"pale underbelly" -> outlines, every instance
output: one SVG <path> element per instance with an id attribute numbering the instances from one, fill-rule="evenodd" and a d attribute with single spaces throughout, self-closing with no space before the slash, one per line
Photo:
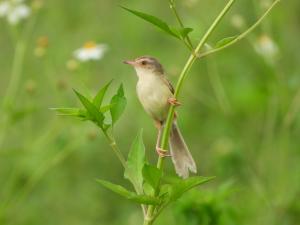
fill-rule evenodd
<path id="1" fill-rule="evenodd" d="M 168 99 L 173 96 L 169 89 L 166 85 L 162 85 L 159 87 L 156 86 L 156 90 L 152 90 L 152 88 L 149 88 L 145 87 L 142 89 L 137 88 L 138 94 L 139 99 L 145 110 L 152 118 L 159 121 L 163 121 L 166 119 L 169 107 Z"/>

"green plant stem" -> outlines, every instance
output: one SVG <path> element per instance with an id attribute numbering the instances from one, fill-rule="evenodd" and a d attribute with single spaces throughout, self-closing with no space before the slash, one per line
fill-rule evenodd
<path id="1" fill-rule="evenodd" d="M 178 23 L 181 27 L 181 28 L 185 28 L 183 23 L 176 9 L 175 5 L 174 0 L 169 0 L 170 8 L 174 14 L 176 18 Z M 186 45 L 189 49 L 193 50 L 193 45 L 189 36 L 188 34 L 186 37 L 187 43 L 184 41 Z"/>
<path id="2" fill-rule="evenodd" d="M 22 69 L 26 47 L 25 43 L 22 39 L 17 42 L 17 44 L 15 50 L 14 58 L 13 60 L 12 73 L 11 77 L 6 94 L 3 100 L 3 104 L 1 109 L 2 115 L 1 117 L 2 121 L 0 129 L 0 147 L 1 147 L 5 137 L 9 121 L 9 117 L 8 115 L 12 105 L 17 93 L 22 73 Z"/>
<path id="3" fill-rule="evenodd" d="M 215 29 L 225 15 L 229 10 L 235 1 L 236 0 L 230 0 L 209 28 L 200 41 L 195 50 L 195 54 L 191 54 L 180 75 L 176 86 L 174 97 L 178 98 L 180 92 L 183 84 L 186 77 L 197 57 L 198 52 L 199 52 L 206 42 L 209 37 Z M 175 110 L 175 106 L 171 106 L 169 110 L 168 116 L 165 125 L 164 131 L 163 131 L 161 147 L 162 149 L 166 149 L 167 147 L 170 130 L 174 115 Z M 162 163 L 158 162 L 158 166 L 162 164 Z M 160 161 L 163 161 L 163 158 L 159 158 L 161 159 Z"/>
<path id="4" fill-rule="evenodd" d="M 11 79 L 7 90 L 6 95 L 3 101 L 3 106 L 5 110 L 12 104 L 12 100 L 15 98 L 17 91 L 19 82 L 20 82 L 22 68 L 25 50 L 25 44 L 23 40 L 19 40 L 17 43 L 15 51 L 15 54 L 13 62 L 12 73 Z"/>
<path id="5" fill-rule="evenodd" d="M 191 54 L 182 71 L 178 80 L 174 96 L 176 98 L 178 98 L 180 92 L 184 81 L 193 64 L 197 58 L 198 53 L 204 45 L 209 37 L 215 29 L 225 15 L 229 10 L 235 1 L 236 0 L 229 0 L 229 1 L 214 21 L 202 38 L 196 48 L 194 53 Z M 168 145 L 169 135 L 174 116 L 175 108 L 174 106 L 170 106 L 167 119 L 163 131 L 161 143 L 161 148 L 163 149 L 167 149 Z M 145 217 L 144 221 L 144 225 L 150 225 L 153 223 L 155 207 L 153 206 L 149 206 L 146 217 Z M 164 157 L 160 157 L 158 158 L 157 167 L 158 169 L 163 170 Z M 157 196 L 159 193 L 159 188 L 157 188 L 154 195 Z"/>
<path id="6" fill-rule="evenodd" d="M 1 114 L 0 123 L 0 149 L 6 136 L 6 135 L 10 120 L 9 112 L 11 109 L 18 92 L 19 85 L 22 75 L 23 64 L 26 51 L 26 45 L 29 40 L 30 36 L 32 33 L 36 20 L 36 14 L 34 14 L 31 20 L 27 24 L 24 30 L 20 36 L 16 38 L 17 41 L 13 60 L 12 71 L 11 76 L 6 93 L 3 99 L 2 106 L 0 109 Z"/>
<path id="7" fill-rule="evenodd" d="M 220 51 L 231 46 L 244 38 L 258 26 L 263 20 L 271 11 L 281 0 L 275 0 L 261 17 L 250 27 L 245 31 L 239 35 L 234 39 L 225 45 L 221 47 L 210 50 L 200 54 L 197 56 L 199 59 Z"/>
<path id="8" fill-rule="evenodd" d="M 209 60 L 206 60 L 207 68 L 207 73 L 216 99 L 221 109 L 225 115 L 229 115 L 231 111 L 230 109 L 230 105 L 225 91 L 224 86 L 221 79 L 216 62 L 213 58 L 209 58 Z"/>
<path id="9" fill-rule="evenodd" d="M 109 143 L 109 144 L 117 157 L 121 163 L 124 168 L 126 168 L 126 162 L 125 158 L 121 152 L 113 136 L 109 135 L 108 133 L 103 130 L 103 132 Z M 141 205 L 141 206 L 144 216 L 146 215 L 146 207 L 145 205 Z M 134 184 L 134 188 L 136 192 L 137 193 L 138 193 L 138 189 Z"/>
<path id="10" fill-rule="evenodd" d="M 103 131 L 109 143 L 109 144 L 111 147 L 113 151 L 121 163 L 124 168 L 126 167 L 126 162 L 125 158 L 121 152 L 114 138 L 115 137 L 113 137 L 106 133 L 108 132 Z"/>

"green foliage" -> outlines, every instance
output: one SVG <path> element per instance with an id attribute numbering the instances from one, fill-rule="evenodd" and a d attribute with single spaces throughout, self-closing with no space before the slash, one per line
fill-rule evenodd
<path id="1" fill-rule="evenodd" d="M 213 177 L 206 177 L 196 176 L 194 177 L 190 177 L 186 179 L 182 180 L 179 180 L 171 185 L 169 191 L 169 201 L 175 201 L 180 198 L 183 194 L 191 189 L 203 184 L 215 178 Z"/>
<path id="2" fill-rule="evenodd" d="M 189 32 L 190 34 L 193 30 L 193 28 L 188 28 L 190 27 L 186 28 L 179 28 L 177 29 L 179 33 L 183 40 L 185 38 L 189 35 Z"/>
<path id="3" fill-rule="evenodd" d="M 144 194 L 154 193 L 157 189 L 160 189 L 159 185 L 162 177 L 162 171 L 156 167 L 146 163 L 145 154 L 145 147 L 143 141 L 142 135 L 142 131 L 140 131 L 134 140 L 131 146 L 128 156 L 124 173 L 124 177 L 130 181 L 138 194 L 134 194 L 134 193 L 127 190 L 122 186 L 113 184 L 107 181 L 101 180 L 97 180 L 103 186 L 120 195 L 128 199 L 139 203 L 146 204 L 161 204 L 166 205 L 173 201 L 175 201 L 179 198 L 186 192 L 191 189 L 207 182 L 214 178 L 212 177 L 192 177 L 183 180 L 176 177 L 162 180 L 169 182 L 168 184 L 164 184 L 160 187 L 162 187 L 161 194 L 156 197 Z M 153 189 L 149 192 L 149 186 Z"/>
<path id="4" fill-rule="evenodd" d="M 110 81 L 100 89 L 94 97 L 92 101 L 87 97 L 75 90 L 74 91 L 80 101 L 85 109 L 75 108 L 50 108 L 58 113 L 56 115 L 65 116 L 70 116 L 77 117 L 83 120 L 89 120 L 93 122 L 105 132 L 106 132 L 109 127 L 116 123 L 116 122 L 120 117 L 124 111 L 127 101 L 125 97 L 123 88 L 122 83 L 119 87 L 116 94 L 111 98 L 110 104 L 106 105 L 103 105 L 103 100 L 108 89 L 112 82 Z M 108 115 L 104 115 L 110 110 L 111 119 L 112 123 L 107 125 L 104 121 L 107 116 Z"/>
<path id="5" fill-rule="evenodd" d="M 131 182 L 136 188 L 139 194 L 143 192 L 143 177 L 142 170 L 144 166 L 145 162 L 145 148 L 142 137 L 142 132 L 141 130 L 133 142 L 130 150 L 126 164 L 124 175 L 125 178 L 131 181 Z"/>
<path id="6" fill-rule="evenodd" d="M 233 37 L 228 37 L 224 38 L 217 42 L 216 46 L 214 47 L 216 48 L 220 48 L 235 40 L 238 36 L 231 36 Z"/>
<path id="7" fill-rule="evenodd" d="M 112 120 L 112 124 L 115 124 L 116 122 L 120 117 L 124 111 L 125 107 L 126 107 L 127 101 L 124 95 L 123 85 L 121 84 L 117 92 L 112 98 L 110 104 L 111 105 L 110 110 Z"/>
<path id="8" fill-rule="evenodd" d="M 98 108 L 84 96 L 80 94 L 80 93 L 75 90 L 74 91 L 81 102 L 87 111 L 90 119 L 96 123 L 99 127 L 103 128 L 104 115 L 100 112 Z"/>
<path id="9" fill-rule="evenodd" d="M 195 190 L 191 191 L 179 200 L 177 205 L 171 206 L 175 212 L 176 220 L 181 224 L 192 224 L 199 225 L 197 224 L 210 225 L 236 225 L 241 224 L 240 218 L 238 217 L 238 213 L 239 209 L 235 208 L 232 202 L 233 196 L 236 192 L 232 182 L 227 182 L 219 186 L 219 187 L 211 189 L 206 189 L 199 191 Z"/>
<path id="10" fill-rule="evenodd" d="M 134 10 L 121 6 L 123 9 L 146 21 L 152 24 L 162 30 L 166 33 L 178 39 L 184 39 L 189 33 L 193 31 L 193 29 L 191 28 L 177 28 L 169 26 L 167 23 L 155 16 L 148 14 L 135 10 Z"/>
<path id="11" fill-rule="evenodd" d="M 156 205 L 160 204 L 160 200 L 157 198 L 151 196 L 143 195 L 138 195 L 133 192 L 129 191 L 123 187 L 104 180 L 97 179 L 96 181 L 99 183 L 104 187 L 112 191 L 117 194 L 118 194 L 127 199 L 137 203 L 148 205 Z"/>
<path id="12" fill-rule="evenodd" d="M 49 109 L 53 110 L 57 112 L 57 115 L 62 116 L 71 116 L 75 117 L 86 118 L 87 116 L 87 111 L 82 109 L 76 108 L 51 108 Z"/>
<path id="13" fill-rule="evenodd" d="M 154 190 L 158 187 L 160 180 L 162 176 L 162 171 L 157 168 L 157 167 L 147 164 L 145 164 L 142 171 L 145 182 L 149 184 L 153 189 Z"/>
<path id="14" fill-rule="evenodd" d="M 104 87 L 100 89 L 96 95 L 93 100 L 93 105 L 94 103 L 95 107 L 99 109 L 101 107 L 103 99 L 106 93 L 106 92 L 111 84 L 112 83 L 112 79 L 111 81 L 107 83 Z"/>
<path id="15" fill-rule="evenodd" d="M 290 173 L 290 171 L 299 171 L 299 90 L 299 69 L 295 65 L 300 51 L 296 51 L 299 30 L 297 21 L 299 1 L 292 0 L 283 7 L 278 7 L 260 30 L 254 31 L 241 48 L 235 48 L 234 53 L 228 49 L 214 60 L 214 56 L 206 59 L 204 64 L 190 69 L 191 76 L 184 85 L 188 93 L 182 95 L 185 104 L 180 113 L 180 120 L 185 121 L 185 130 L 189 131 L 188 144 L 202 171 L 217 175 L 219 179 L 207 188 L 197 188 L 184 192 L 188 186 L 177 177 L 165 177 L 173 169 L 169 163 L 164 164 L 166 169 L 162 175 L 151 162 L 157 156 L 151 155 L 151 161 L 146 159 L 142 170 L 143 182 L 141 194 L 137 194 L 133 188 L 117 187 L 122 177 L 121 168 L 108 152 L 109 144 L 115 149 L 116 141 L 113 135 L 111 109 L 116 103 L 111 104 L 111 96 L 107 96 L 107 90 L 112 87 L 111 83 L 102 86 L 94 97 L 78 89 L 79 93 L 90 103 L 105 117 L 101 128 L 106 136 L 95 140 L 95 129 L 87 124 L 78 125 L 71 120 L 54 119 L 54 114 L 44 109 L 54 106 L 73 106 L 74 96 L 70 96 L 67 90 L 75 84 L 80 86 L 84 83 L 90 89 L 104 80 L 123 79 L 125 74 L 132 72 L 120 63 L 121 59 L 147 54 L 153 55 L 163 62 L 167 74 L 178 75 L 181 66 L 188 57 L 187 52 L 172 42 L 160 41 L 158 33 L 141 33 L 146 23 L 132 24 L 128 14 L 115 9 L 115 2 L 100 0 L 82 1 L 74 0 L 70 6 L 61 0 L 43 1 L 47 9 L 37 13 L 33 10 L 31 16 L 14 27 L 7 24 L 7 29 L 0 29 L 1 64 L 0 79 L 2 104 L 11 85 L 14 98 L 8 97 L 10 103 L 5 112 L 1 110 L 0 127 L 0 153 L 1 189 L 0 224 L 40 224 L 48 217 L 47 224 L 92 224 L 98 221 L 102 224 L 123 224 L 129 221 L 139 224 L 141 217 L 135 211 L 139 207 L 130 207 L 122 200 L 112 202 L 109 194 L 100 195 L 93 182 L 88 181 L 94 177 L 109 177 L 115 184 L 100 181 L 104 187 L 135 203 L 147 205 L 144 209 L 155 206 L 154 216 L 171 202 L 169 212 L 160 214 L 161 218 L 154 225 L 177 223 L 183 225 L 234 225 L 238 224 L 295 225 L 300 220 L 299 191 L 299 173 Z M 214 18 L 218 5 L 212 6 L 212 0 L 178 2 L 179 11 L 196 30 L 198 38 L 209 21 Z M 119 118 L 119 106 L 114 117 L 122 149 L 125 153 L 133 131 L 153 124 L 141 112 L 140 106 L 132 99 L 127 115 L 135 115 L 134 121 Z M 76 61 L 77 69 L 66 68 L 72 53 L 89 39 L 109 44 L 108 54 L 101 61 L 85 62 Z M 239 4 L 240 12 L 229 14 L 220 32 L 230 34 L 241 31 L 232 23 L 236 15 L 246 24 L 261 16 L 266 7 L 251 1 Z M 84 121 L 89 120 L 99 126 L 97 119 L 84 106 L 77 108 L 52 108 L 60 116 L 69 116 Z M 173 38 L 184 40 L 192 28 L 178 28 L 162 21 L 173 34 L 154 24 L 150 23 Z M 167 9 L 168 2 L 152 1 L 150 9 L 159 11 L 165 21 L 177 21 Z M 35 44 L 40 35 L 48 35 L 49 44 L 42 57 L 35 57 L 36 49 L 41 50 Z M 265 46 L 276 46 L 281 63 L 270 55 L 260 55 Z M 23 41 L 24 56 L 18 54 L 18 37 L 22 35 L 22 29 L 29 35 Z M 223 187 L 229 177 L 235 180 L 234 187 L 238 192 L 223 191 Z M 212 50 L 217 49 L 236 41 L 235 36 L 220 40 Z M 146 146 L 154 141 L 150 126 L 144 136 Z M 147 8 L 147 1 L 138 1 L 138 7 Z M 128 88 L 129 96 L 134 96 L 135 88 Z M 128 85 L 133 87 L 134 79 L 128 78 Z M 54 210 L 45 210 L 37 205 L 43 205 Z M 228 102 L 226 110 L 221 110 L 224 102 Z M 68 208 L 68 213 L 61 213 L 61 208 Z M 170 201 L 172 194 L 174 199 L 181 196 L 176 202 Z M 55 27 L 55 33 L 44 32 Z M 286 14 L 290 15 L 283 21 L 279 19 Z M 181 190 L 173 189 L 176 183 Z M 154 198 L 156 188 L 159 196 Z M 16 78 L 10 74 L 20 74 Z M 124 99 L 119 104 L 124 106 Z"/>

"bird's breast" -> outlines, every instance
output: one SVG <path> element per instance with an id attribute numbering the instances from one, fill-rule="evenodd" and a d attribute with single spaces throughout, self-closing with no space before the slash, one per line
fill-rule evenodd
<path id="1" fill-rule="evenodd" d="M 140 77 L 138 82 L 137 85 L 137 93 L 140 101 L 144 108 L 147 113 L 151 115 L 154 119 L 161 121 L 165 121 L 169 107 L 168 100 L 172 95 L 171 91 L 168 87 L 164 82 L 162 78 L 156 75 L 152 75 L 148 76 Z"/>

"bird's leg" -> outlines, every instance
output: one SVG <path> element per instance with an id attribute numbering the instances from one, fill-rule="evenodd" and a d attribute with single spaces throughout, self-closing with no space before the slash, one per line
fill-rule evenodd
<path id="1" fill-rule="evenodd" d="M 176 98 L 172 97 L 168 98 L 168 103 L 174 106 L 180 106 L 181 104 Z"/>
<path id="2" fill-rule="evenodd" d="M 172 156 L 166 152 L 168 152 L 168 151 L 161 148 L 160 147 L 161 135 L 163 126 L 161 121 L 155 121 L 155 125 L 158 130 L 158 133 L 156 145 L 156 151 L 160 158 L 161 157 L 165 157 Z"/>

